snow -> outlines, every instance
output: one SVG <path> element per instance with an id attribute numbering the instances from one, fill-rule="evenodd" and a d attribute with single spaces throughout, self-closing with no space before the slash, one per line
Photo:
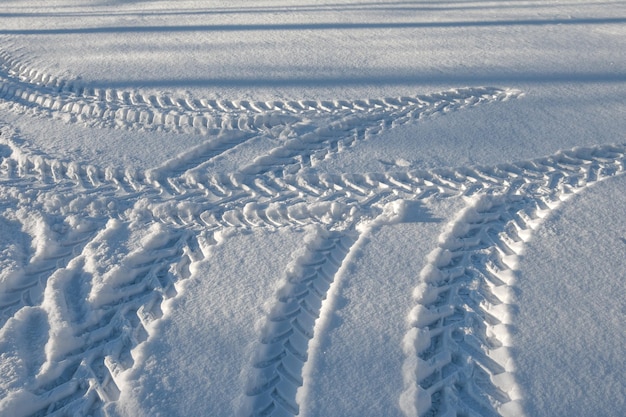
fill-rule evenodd
<path id="1" fill-rule="evenodd" d="M 178 297 L 164 307 L 170 312 L 150 330 L 150 339 L 135 349 L 135 367 L 122 376 L 123 394 L 118 406 L 122 415 L 191 415 L 198 412 L 197 404 L 204 404 L 202 411 L 212 415 L 233 415 L 240 410 L 247 377 L 234 369 L 240 368 L 242 358 L 250 359 L 253 352 L 252 342 L 260 330 L 268 308 L 265 304 L 271 302 L 276 291 L 276 272 L 291 261 L 291 254 L 284 251 L 282 256 L 276 256 L 285 247 L 295 247 L 305 232 L 293 233 L 243 233 L 237 232 L 213 249 L 212 260 L 204 260 L 196 265 L 192 278 L 184 282 Z"/>
<path id="2" fill-rule="evenodd" d="M 592 187 L 589 191 L 573 197 L 573 204 L 563 206 L 543 224 L 529 244 L 520 268 L 519 291 L 519 327 L 515 338 L 520 378 L 526 391 L 527 405 L 530 414 L 539 416 L 574 414 L 586 415 L 595 413 L 600 403 L 603 415 L 621 415 L 626 404 L 626 386 L 622 372 L 626 362 L 623 354 L 624 334 L 619 329 L 626 313 L 626 304 L 623 297 L 615 296 L 623 290 L 624 261 L 626 228 L 622 222 L 624 198 L 624 177 L 616 177 Z M 543 312 L 541 317 L 536 313 L 539 309 Z M 563 239 L 573 235 L 576 239 Z M 557 403 L 552 398 L 562 398 Z"/>
<path id="3" fill-rule="evenodd" d="M 624 193 L 626 162 L 626 6 L 619 1 L 358 1 L 306 2 L 292 0 L 220 1 L 7 0 L 0 11 L 0 416 L 381 416 L 482 416 L 623 415 L 626 399 L 623 322 Z"/>

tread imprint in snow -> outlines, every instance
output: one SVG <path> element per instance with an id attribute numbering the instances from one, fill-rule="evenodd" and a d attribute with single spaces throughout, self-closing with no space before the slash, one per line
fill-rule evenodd
<path id="1" fill-rule="evenodd" d="M 200 237 L 225 228 L 282 228 L 318 224 L 323 235 L 306 249 L 297 273 L 288 273 L 261 334 L 245 394 L 248 415 L 297 416 L 300 406 L 296 400 L 315 324 L 331 284 L 358 236 L 354 228 L 362 218 L 373 218 L 385 203 L 398 199 L 417 200 L 433 197 L 467 196 L 474 202 L 440 243 L 423 278 L 424 288 L 409 319 L 411 326 L 404 343 L 406 361 L 402 369 L 405 387 L 401 402 L 406 415 L 519 415 L 519 392 L 508 353 L 510 320 L 515 298 L 515 261 L 536 225 L 565 199 L 597 181 L 624 172 L 625 145 L 612 145 L 563 151 L 551 157 L 487 167 L 336 175 L 308 170 L 317 163 L 388 129 L 429 116 L 520 96 L 520 91 L 491 88 L 466 88 L 413 97 L 358 100 L 266 102 L 211 100 L 153 95 L 141 92 L 91 88 L 87 82 L 64 79 L 33 69 L 0 49 L 0 103 L 13 111 L 100 127 L 194 133 L 208 136 L 204 143 L 154 169 L 143 172 L 61 161 L 31 149 L 9 126 L 0 126 L 0 186 L 8 201 L 42 214 L 45 222 L 63 226 L 49 252 L 33 259 L 0 294 L 0 327 L 23 308 L 40 306 L 48 286 L 89 278 L 87 248 L 96 242 L 111 218 L 125 225 L 139 220 L 162 225 L 166 239 L 160 244 L 121 259 L 131 276 L 107 302 L 92 310 L 88 320 L 79 320 L 81 309 L 92 308 L 87 301 L 74 297 L 60 313 L 76 344 L 48 364 L 55 369 L 30 388 L 36 399 L 24 416 L 103 415 L 103 406 L 116 401 L 120 394 L 116 378 L 134 363 L 132 351 L 149 336 L 150 324 L 162 316 L 162 302 L 176 296 L 176 283 L 190 276 L 189 266 L 206 255 L 199 247 Z M 281 139 L 281 144 L 234 173 L 211 173 L 211 161 L 263 136 Z M 89 227 L 71 229 L 70 217 L 80 216 Z"/>
<path id="2" fill-rule="evenodd" d="M 342 263 L 356 240 L 352 235 L 336 232 L 326 232 L 317 241 L 309 245 L 306 252 L 298 261 L 298 267 L 288 272 L 284 285 L 280 288 L 277 302 L 272 309 L 267 319 L 257 354 L 253 362 L 253 372 L 249 380 L 246 394 L 248 398 L 245 413 L 251 416 L 294 416 L 300 412 L 296 399 L 297 389 L 304 384 L 302 373 L 303 367 L 307 360 L 309 342 L 314 336 L 314 325 L 319 316 L 328 292 Z"/>

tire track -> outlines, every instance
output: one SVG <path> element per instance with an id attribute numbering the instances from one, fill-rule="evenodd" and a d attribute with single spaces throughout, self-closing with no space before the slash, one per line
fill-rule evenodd
<path id="1" fill-rule="evenodd" d="M 475 196 L 472 203 L 440 237 L 439 247 L 429 255 L 426 266 L 420 274 L 420 285 L 414 290 L 414 300 L 417 304 L 408 317 L 410 326 L 403 343 L 406 359 L 403 366 L 404 390 L 400 399 L 401 408 L 408 417 L 458 414 L 488 416 L 519 416 L 525 414 L 521 405 L 523 393 L 515 380 L 515 366 L 509 350 L 512 342 L 511 329 L 515 315 L 515 294 L 516 268 L 526 242 L 531 238 L 533 230 L 562 203 L 578 192 L 598 181 L 624 172 L 624 148 L 617 145 L 561 152 L 554 156 L 517 164 L 510 164 L 489 169 L 465 170 L 465 174 L 497 183 L 503 179 L 508 186 Z M 522 186 L 510 178 L 524 179 Z"/>
<path id="2" fill-rule="evenodd" d="M 204 194 L 196 199 L 208 199 L 212 204 L 167 206 L 170 208 L 154 211 L 154 216 L 165 222 L 180 225 L 197 225 L 211 229 L 223 227 L 265 227 L 300 226 L 310 223 L 349 225 L 365 215 L 375 216 L 384 204 L 395 199 L 449 198 L 462 195 L 469 197 L 485 194 L 502 193 L 549 197 L 558 193 L 558 198 L 565 198 L 583 187 L 600 179 L 623 172 L 626 165 L 626 145 L 606 145 L 593 148 L 580 148 L 569 151 L 562 151 L 553 156 L 527 161 L 503 164 L 492 167 L 477 167 L 427 171 L 417 170 L 398 172 L 336 175 L 324 173 L 293 174 L 280 176 L 271 173 L 255 175 L 215 175 L 194 177 L 194 182 L 184 183 L 191 189 L 202 189 Z M 178 214 L 186 212 L 183 220 Z"/>
<path id="3" fill-rule="evenodd" d="M 109 88 L 94 88 L 80 80 L 62 79 L 29 67 L 11 56 L 8 52 L 0 50 L 0 101 L 7 102 L 10 108 L 20 113 L 28 112 L 35 115 L 60 119 L 70 123 L 80 123 L 94 127 L 105 127 L 132 130 L 163 131 L 205 135 L 213 138 L 198 148 L 195 163 L 206 162 L 207 158 L 212 157 L 244 142 L 256 133 L 267 131 L 293 122 L 295 113 L 289 113 L 279 104 L 243 101 L 204 100 L 151 95 L 138 91 L 126 91 Z M 183 164 L 192 166 L 194 161 L 187 157 Z"/>
<path id="4" fill-rule="evenodd" d="M 270 151 L 268 155 L 258 157 L 252 164 L 242 169 L 242 173 L 255 174 L 270 172 L 281 174 L 299 172 L 305 168 L 314 166 L 317 162 L 356 144 L 387 129 L 403 125 L 413 120 L 417 120 L 433 115 L 462 109 L 488 102 L 502 101 L 517 97 L 522 93 L 516 90 L 501 90 L 493 88 L 467 88 L 446 91 L 439 93 L 411 98 L 372 100 L 357 100 L 353 102 L 356 106 L 349 111 L 340 113 L 340 117 L 334 117 L 311 131 L 308 125 L 292 125 L 288 134 L 292 138 L 285 141 L 285 143 Z M 376 107 L 375 103 L 381 103 L 381 107 Z M 383 102 L 388 107 L 382 107 Z"/>
<path id="5" fill-rule="evenodd" d="M 315 241 L 307 245 L 305 252 L 288 271 L 283 285 L 278 292 L 278 299 L 270 313 L 262 333 L 260 345 L 253 360 L 253 371 L 247 384 L 244 414 L 254 416 L 293 416 L 299 414 L 299 408 L 296 398 L 297 391 L 304 383 L 302 371 L 307 360 L 310 342 L 315 335 L 314 329 L 327 295 L 357 238 L 354 234 L 322 231 Z"/>
<path id="6" fill-rule="evenodd" d="M 370 239 L 372 231 L 386 224 L 397 223 L 404 213 L 404 203 L 395 201 L 384 206 L 381 214 L 369 220 L 364 220 L 352 228 L 341 231 L 331 231 L 317 225 L 304 251 L 288 269 L 261 334 L 261 342 L 252 361 L 252 372 L 248 380 L 241 414 L 255 416 L 285 416 L 302 414 L 301 405 L 306 407 L 313 371 L 325 334 L 328 330 L 332 316 L 337 306 L 337 298 L 341 289 L 341 282 L 346 270 Z"/>
<path id="7" fill-rule="evenodd" d="M 338 115 L 359 112 L 376 112 L 382 110 L 388 111 L 400 108 L 421 106 L 426 102 L 439 99 L 437 95 L 430 97 L 407 97 L 348 101 L 334 100 L 266 101 L 194 99 L 196 98 L 151 95 L 138 91 L 127 91 L 110 88 L 95 88 L 80 80 L 63 79 L 38 70 L 20 62 L 4 50 L 0 50 L 0 78 L 2 82 L 0 89 L 0 99 L 23 107 L 43 116 L 59 118 L 65 115 L 68 122 L 82 122 L 90 125 L 134 129 L 177 131 L 198 134 L 213 134 L 224 130 L 255 131 L 268 131 L 277 126 L 292 125 L 306 116 L 311 117 L 321 113 Z"/>
<path id="8" fill-rule="evenodd" d="M 50 278 L 42 306 L 48 313 L 52 333 L 63 335 L 62 340 L 52 340 L 46 347 L 48 358 L 35 384 L 28 389 L 33 395 L 28 405 L 20 409 L 23 416 L 101 415 L 103 406 L 119 398 L 120 390 L 116 380 L 122 371 L 134 366 L 133 350 L 150 336 L 152 325 L 164 315 L 162 303 L 177 295 L 176 284 L 190 276 L 190 265 L 204 257 L 196 238 L 192 233 L 180 230 L 167 230 L 161 226 L 144 240 L 143 249 L 133 251 L 120 262 L 120 268 L 107 276 L 98 278 L 93 266 L 98 260 L 91 258 L 98 253 L 88 247 L 65 268 L 60 269 Z M 120 222 L 113 222 L 93 241 L 96 247 L 107 241 L 107 234 L 123 228 Z"/>
<path id="9" fill-rule="evenodd" d="M 65 79 L 36 69 L 14 57 L 6 50 L 0 49 L 0 76 L 4 82 L 0 92 L 0 97 L 7 101 L 13 101 L 76 115 L 91 116 L 118 120 L 122 125 L 169 126 L 181 128 L 212 129 L 235 129 L 244 130 L 248 127 L 260 128 L 288 124 L 301 120 L 301 115 L 313 116 L 322 113 L 340 115 L 361 112 L 393 111 L 434 105 L 435 111 L 449 111 L 446 101 L 453 101 L 459 104 L 471 105 L 481 101 L 485 97 L 456 95 L 460 90 L 424 96 L 378 98 L 355 100 L 317 100 L 263 101 L 208 99 L 147 94 L 143 92 L 94 87 L 79 79 Z M 230 114 L 236 117 L 220 119 L 219 115 Z M 518 92 L 509 91 L 508 95 L 513 96 Z M 148 115 L 144 111 L 153 112 Z M 407 113 L 400 115 L 406 117 Z"/>
<path id="10" fill-rule="evenodd" d="M 405 389 L 399 402 L 406 416 L 434 416 L 456 414 L 488 416 L 509 415 L 522 415 L 518 402 L 522 394 L 515 383 L 514 366 L 509 350 L 511 345 L 510 328 L 515 308 L 515 268 L 531 223 L 515 221 L 529 215 L 525 209 L 517 216 L 516 204 L 509 204 L 502 198 L 478 198 L 441 237 L 439 247 L 429 255 L 429 262 L 420 275 L 422 284 L 414 290 L 414 298 L 418 304 L 409 314 L 410 329 L 405 338 L 403 347 L 407 358 L 403 366 Z"/>
<path id="11" fill-rule="evenodd" d="M 82 123 L 92 126 L 179 132 L 208 135 L 210 140 L 150 171 L 150 176 L 170 191 L 167 178 L 178 176 L 185 171 L 203 170 L 209 161 L 229 150 L 240 145 L 261 133 L 270 137 L 286 137 L 297 135 L 297 139 L 289 139 L 266 156 L 258 157 L 253 164 L 243 168 L 243 173 L 257 173 L 281 169 L 291 172 L 308 166 L 383 130 L 431 115 L 468 107 L 491 101 L 500 101 L 519 96 L 520 91 L 489 88 L 470 88 L 453 90 L 423 96 L 343 101 L 278 101 L 266 102 L 213 100 L 147 95 L 141 92 L 93 88 L 79 80 L 64 80 L 41 72 L 17 61 L 5 51 L 0 50 L 0 99 L 10 103 L 18 112 L 28 110 L 33 113 L 54 118 L 62 118 L 71 123 Z M 312 132 L 310 122 L 321 119 L 328 119 Z"/>
<path id="12" fill-rule="evenodd" d="M 579 158 L 576 172 L 561 168 L 554 158 L 550 158 L 492 168 L 461 169 L 454 171 L 415 172 L 356 175 L 293 175 L 282 178 L 261 176 L 215 175 L 195 179 L 196 183 L 180 185 L 188 188 L 184 200 L 159 196 L 157 191 L 144 184 L 144 193 L 136 192 L 136 196 L 149 196 L 149 190 L 153 192 L 149 208 L 155 217 L 167 223 L 211 227 L 263 227 L 286 226 L 305 221 L 305 211 L 311 214 L 320 213 L 314 221 L 324 221 L 325 213 L 338 220 L 342 216 L 330 215 L 342 207 L 343 212 L 348 214 L 356 212 L 366 213 L 372 205 L 376 205 L 386 198 L 405 198 L 418 199 L 436 196 L 444 197 L 462 195 L 470 196 L 498 190 L 505 191 L 510 188 L 522 193 L 532 194 L 552 185 L 560 187 L 565 194 L 600 176 L 610 175 L 623 171 L 623 149 L 612 146 L 609 150 L 613 154 L 602 163 L 600 157 L 591 156 L 587 161 Z M 554 171 L 546 177 L 535 175 L 537 169 L 549 169 Z M 594 151 L 600 155 L 608 149 L 600 148 Z M 490 180 L 481 177 L 496 175 L 500 177 Z M 298 205 L 293 210 L 289 205 Z"/>
<path id="13" fill-rule="evenodd" d="M 0 328 L 23 307 L 39 305 L 42 300 L 47 281 L 58 269 L 63 269 L 76 257 L 80 254 L 85 246 L 92 240 L 103 225 L 100 221 L 86 217 L 81 219 L 73 217 L 56 222 L 50 226 L 43 217 L 35 220 L 38 230 L 29 231 L 33 234 L 31 246 L 38 248 L 37 253 L 33 253 L 22 270 L 16 271 L 11 282 L 4 285 L 0 296 Z"/>
<path id="14" fill-rule="evenodd" d="M 163 315 L 162 302 L 177 295 L 175 283 L 190 276 L 189 265 L 203 257 L 195 234 L 229 228 L 319 227 L 320 233 L 288 271 L 261 335 L 245 395 L 245 415 L 297 415 L 306 395 L 306 379 L 319 334 L 319 316 L 325 312 L 341 271 L 364 233 L 353 232 L 361 220 L 376 218 L 394 201 L 467 196 L 474 202 L 441 237 L 422 274 L 404 343 L 406 358 L 402 371 L 406 388 L 400 401 L 405 415 L 521 415 L 520 397 L 509 350 L 515 309 L 515 262 L 538 223 L 572 195 L 601 179 L 624 172 L 626 146 L 612 145 L 563 151 L 549 157 L 488 167 L 464 167 L 441 170 L 411 170 L 389 173 L 332 174 L 308 172 L 317 162 L 384 131 L 425 117 L 520 96 L 519 91 L 490 88 L 459 89 L 425 96 L 344 101 L 229 101 L 153 95 L 143 92 L 91 87 L 79 80 L 61 79 L 28 67 L 0 49 L 0 100 L 13 110 L 90 126 L 203 134 L 210 138 L 204 143 L 145 173 L 62 161 L 36 153 L 19 141 L 19 133 L 0 129 L 0 189 L 18 192 L 27 184 L 36 209 L 47 215 L 65 215 L 97 202 L 100 217 L 91 216 L 95 229 L 64 232 L 54 253 L 25 268 L 22 281 L 0 295 L 0 308 L 8 319 L 23 306 L 40 304 L 48 313 L 57 336 L 48 349 L 48 363 L 36 385 L 30 388 L 34 400 L 22 410 L 24 416 L 97 415 L 120 395 L 119 375 L 134 365 L 133 350 L 150 336 L 151 325 Z M 100 222 L 108 217 L 127 228 L 139 219 L 160 224 L 162 233 L 143 250 L 107 260 L 127 268 L 127 274 L 94 290 L 100 276 L 89 265 L 107 261 L 89 256 L 90 245 L 107 241 Z M 212 173 L 207 170 L 212 160 L 258 137 L 280 140 L 282 144 L 236 173 Z M 45 206 L 41 200 L 60 191 L 72 195 L 63 201 L 83 200 L 73 208 Z M 75 292 L 89 284 L 89 295 Z M 120 206 L 110 206 L 103 196 L 115 200 Z"/>
<path id="15" fill-rule="evenodd" d="M 374 195 L 379 194 L 393 186 L 397 190 L 417 198 L 425 191 L 422 187 L 430 187 L 431 196 L 446 190 L 456 196 L 471 190 L 475 194 L 488 191 L 493 192 L 507 188 L 498 185 L 500 180 L 516 185 L 521 177 L 523 184 L 509 189 L 516 194 L 537 196 L 537 207 L 532 216 L 545 216 L 548 210 L 560 201 L 580 188 L 603 178 L 623 171 L 624 162 L 623 146 L 609 146 L 561 153 L 557 156 L 492 168 L 463 169 L 444 173 L 411 173 L 387 175 L 345 176 L 319 176 L 311 177 L 293 176 L 289 181 L 277 180 L 276 184 L 283 184 L 296 195 L 300 195 L 307 189 L 311 198 L 328 197 L 328 210 L 332 211 L 332 205 L 338 206 L 337 201 L 342 195 L 347 195 L 340 185 L 363 188 L 374 187 Z M 79 377 L 80 380 L 99 381 L 96 389 L 78 394 L 72 382 L 75 378 L 50 388 L 48 398 L 56 398 L 53 408 L 64 409 L 63 404 L 75 404 L 79 397 L 84 405 L 93 398 L 112 400 L 115 396 L 114 379 L 108 376 L 101 364 L 105 362 L 99 355 L 87 367 L 68 360 L 68 370 L 76 365 L 76 370 L 67 373 L 75 376 L 79 369 L 86 375 L 101 375 L 98 380 L 93 377 Z M 256 214 L 255 207 L 248 205 L 244 218 L 248 219 L 244 227 L 258 227 L 264 224 L 283 225 L 294 225 L 289 222 L 281 223 L 280 219 L 291 220 L 289 211 L 285 209 L 291 199 L 286 199 L 283 205 L 276 208 L 271 216 L 269 206 L 265 210 L 265 220 L 262 214 Z M 308 209 L 302 212 L 300 225 L 309 223 L 313 205 L 302 204 L 300 210 Z M 225 216 L 217 227 L 238 227 L 227 219 L 231 217 Z M 372 200 L 365 194 L 362 206 L 353 203 L 352 207 L 363 208 Z M 242 185 L 235 189 L 236 179 L 230 179 L 231 189 L 243 190 Z M 71 391 L 74 401 L 60 395 Z M 169 212 L 180 216 L 180 206 Z M 338 220 L 331 218 L 328 224 L 336 226 Z M 334 194 L 325 195 L 325 190 L 334 190 Z M 474 188 L 474 184 L 484 182 L 480 188 Z M 285 193 L 278 188 L 273 195 Z M 359 213 L 355 213 L 352 222 L 359 218 Z M 124 319 L 131 323 L 133 314 Z M 518 216 L 529 218 L 527 214 L 522 213 Z M 129 309 L 139 311 L 138 307 L 134 306 Z M 234 208 L 232 216 L 238 215 Z M 164 218 L 156 213 L 155 218 Z M 267 183 L 262 187 L 270 189 Z M 186 227 L 196 227 L 191 223 Z M 252 221 L 256 217 L 261 220 Z M 483 359 L 489 364 L 489 359 Z M 52 403 L 46 403 L 49 408 Z"/>
<path id="16" fill-rule="evenodd" d="M 335 219 L 340 221 L 342 216 L 330 215 L 340 207 L 348 217 L 357 212 L 366 213 L 375 205 L 393 198 L 419 199 L 437 196 L 444 197 L 461 195 L 470 196 L 499 190 L 531 194 L 556 187 L 565 195 L 580 186 L 604 176 L 623 171 L 626 149 L 625 145 L 609 145 L 563 151 L 549 157 L 488 167 L 477 167 L 437 170 L 412 170 L 396 172 L 355 174 L 301 173 L 277 175 L 273 172 L 258 174 L 219 174 L 197 173 L 179 178 L 168 178 L 165 170 L 157 176 L 147 173 L 62 162 L 29 152 L 16 138 L 17 134 L 5 128 L 0 133 L 0 147 L 4 146 L 0 159 L 0 184 L 17 186 L 23 178 L 42 183 L 41 187 L 51 189 L 62 184 L 69 189 L 65 193 L 71 193 L 73 187 L 118 201 L 148 198 L 153 216 L 163 222 L 181 226 L 210 227 L 270 227 L 300 225 L 306 221 L 304 214 L 284 207 L 297 204 L 300 211 L 321 214 L 311 217 L 315 223 Z M 332 210 L 320 210 L 320 203 L 338 203 Z M 167 185 L 169 192 L 163 193 L 163 184 Z"/>
<path id="17" fill-rule="evenodd" d="M 53 158 L 45 154 L 32 149 L 30 144 L 20 139 L 19 132 L 9 126 L 0 125 L 0 184 L 16 188 L 25 182 L 29 182 L 29 187 L 42 191 L 54 189 L 69 194 L 76 194 L 78 190 L 84 194 L 98 194 L 102 197 L 114 195 L 123 199 L 123 194 L 130 195 L 140 193 L 146 195 L 159 192 L 153 187 L 148 187 L 143 173 L 130 169 L 123 170 L 118 168 L 108 167 L 104 168 L 89 164 L 82 164 L 75 162 L 68 162 Z"/>

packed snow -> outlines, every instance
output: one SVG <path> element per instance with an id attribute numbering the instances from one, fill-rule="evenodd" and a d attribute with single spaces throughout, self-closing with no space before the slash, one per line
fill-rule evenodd
<path id="1" fill-rule="evenodd" d="M 440 1 L 241 1 L 5 0 L 0 8 L 0 417 L 307 416 L 623 416 L 626 412 L 625 299 L 626 205 L 626 3 L 618 1 Z"/>

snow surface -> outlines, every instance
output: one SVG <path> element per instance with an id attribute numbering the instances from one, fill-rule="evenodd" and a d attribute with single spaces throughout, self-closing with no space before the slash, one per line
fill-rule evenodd
<path id="1" fill-rule="evenodd" d="M 623 223 L 626 150 L 626 3 L 618 1 L 355 1 L 305 2 L 290 0 L 229 1 L 6 0 L 0 9 L 0 416 L 446 416 L 524 416 L 585 415 L 623 416 L 626 411 L 623 279 L 626 232 Z"/>
<path id="2" fill-rule="evenodd" d="M 626 226 L 622 221 L 625 196 L 623 192 L 626 183 L 623 176 L 600 183 L 581 195 L 574 197 L 573 205 L 565 204 L 537 231 L 537 235 L 529 242 L 524 261 L 520 264 L 519 299 L 519 325 L 516 343 L 520 380 L 527 392 L 529 415 L 591 415 L 597 412 L 597 402 L 603 402 L 602 414 L 620 415 L 626 407 L 626 383 L 622 372 L 626 365 L 626 358 L 621 348 L 626 342 L 624 332 L 619 330 L 626 314 L 626 303 L 623 297 L 615 296 L 622 292 L 626 249 Z M 569 235 L 577 239 L 563 239 Z"/>

